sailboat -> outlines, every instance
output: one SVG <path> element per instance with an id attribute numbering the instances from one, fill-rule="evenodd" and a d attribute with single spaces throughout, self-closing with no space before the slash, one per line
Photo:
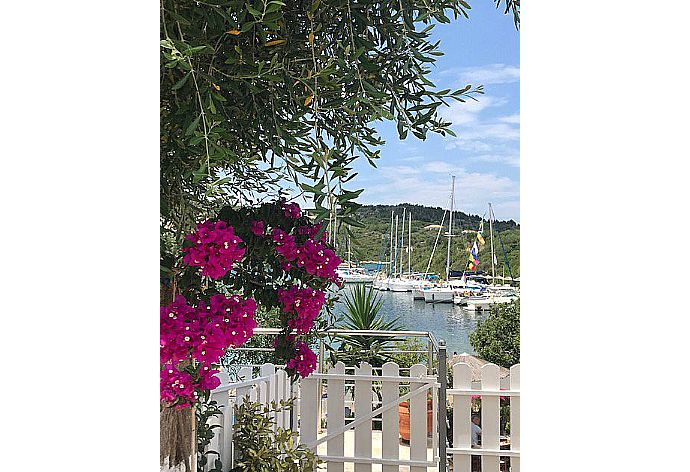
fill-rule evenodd
<path id="1" fill-rule="evenodd" d="M 390 241 L 389 257 L 387 267 L 388 271 L 387 272 L 382 271 L 377 274 L 374 279 L 372 285 L 374 289 L 382 291 L 389 291 L 389 283 L 394 271 L 396 258 L 394 257 L 393 236 L 393 231 L 394 211 L 391 209 Z M 396 240 L 397 238 L 397 224 L 396 226 Z"/>
<path id="2" fill-rule="evenodd" d="M 450 205 L 450 209 L 447 238 L 448 237 L 447 249 L 446 272 L 446 283 L 440 286 L 433 287 L 421 290 L 426 303 L 453 303 L 453 293 L 457 288 L 464 287 L 465 283 L 464 280 L 460 281 L 450 280 L 450 261 L 452 238 L 454 204 L 455 186 L 455 176 L 452 176 Z"/>
<path id="3" fill-rule="evenodd" d="M 467 310 L 476 311 L 481 311 L 495 304 L 509 303 L 519 297 L 519 290 L 509 285 L 496 285 L 495 281 L 499 279 L 505 280 L 505 277 L 497 277 L 495 268 L 497 264 L 494 249 L 494 233 L 493 229 L 494 215 L 491 203 L 489 203 L 488 215 L 489 219 L 491 268 L 490 284 L 482 288 L 481 293 L 455 293 L 454 300 L 455 304 L 465 305 Z M 477 240 L 482 244 L 485 244 L 482 236 L 483 219 L 478 232 Z M 512 281 L 512 272 L 501 240 L 500 240 L 504 258 L 508 265 Z M 471 258 L 468 267 L 471 271 L 475 269 L 475 261 L 478 265 L 478 261 Z M 477 255 L 475 251 L 477 248 L 476 241 L 472 254 L 476 260 Z M 463 278 L 466 276 L 463 271 Z"/>
<path id="4" fill-rule="evenodd" d="M 396 292 L 411 292 L 417 282 L 411 270 L 411 212 L 408 210 L 408 243 L 405 247 L 404 234 L 405 236 L 405 208 L 403 208 L 402 227 L 400 245 L 400 258 L 399 271 L 396 277 L 389 279 L 389 290 Z M 404 257 L 405 251 L 407 254 L 408 269 L 406 274 L 404 271 Z"/>
<path id="5" fill-rule="evenodd" d="M 348 235 L 347 243 L 348 249 L 348 258 L 347 263 L 342 263 L 336 270 L 338 277 L 342 279 L 344 283 L 368 283 L 374 280 L 374 275 L 368 274 L 364 268 L 352 264 L 351 253 L 351 245 L 350 236 Z"/>

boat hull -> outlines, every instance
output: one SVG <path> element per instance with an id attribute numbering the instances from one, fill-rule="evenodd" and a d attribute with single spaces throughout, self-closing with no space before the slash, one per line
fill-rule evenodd
<path id="1" fill-rule="evenodd" d="M 425 303 L 435 303 L 433 304 L 442 303 L 453 303 L 453 291 L 449 289 L 449 290 L 430 289 L 423 292 Z"/>

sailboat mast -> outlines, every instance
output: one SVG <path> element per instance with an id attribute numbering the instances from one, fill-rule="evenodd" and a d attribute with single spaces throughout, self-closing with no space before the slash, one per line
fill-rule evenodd
<path id="1" fill-rule="evenodd" d="M 405 220 L 405 208 L 403 208 L 403 211 L 401 223 L 401 235 L 400 258 L 400 265 L 399 272 L 402 277 L 404 270 L 404 255 L 405 249 L 404 240 L 405 230 L 404 232 Z"/>
<path id="2" fill-rule="evenodd" d="M 395 252 L 394 259 L 393 259 L 396 266 L 397 266 L 398 243 L 398 233 L 399 215 L 395 215 Z"/>
<path id="3" fill-rule="evenodd" d="M 451 194 L 450 213 L 449 222 L 448 239 L 447 252 L 446 275 L 446 280 L 450 279 L 449 278 L 450 270 L 450 258 L 451 248 L 452 228 L 454 205 L 454 193 L 455 177 L 453 174 L 452 179 Z"/>
<path id="4" fill-rule="evenodd" d="M 411 241 L 411 212 L 412 211 L 408 212 L 409 223 L 408 228 L 408 274 L 412 275 L 411 268 L 411 248 L 412 250 Z"/>
<path id="5" fill-rule="evenodd" d="M 348 268 L 350 268 L 352 267 L 351 258 L 351 238 L 349 232 L 348 233 L 347 243 L 348 247 Z"/>
<path id="6" fill-rule="evenodd" d="M 393 262 L 393 218 L 394 212 L 392 209 L 391 214 L 390 236 L 390 246 L 389 261 L 388 274 L 389 278 L 390 278 L 392 274 Z"/>
<path id="7" fill-rule="evenodd" d="M 494 254 L 493 231 L 493 215 L 491 203 L 489 203 L 489 214 L 490 236 L 491 262 L 492 272 L 492 284 L 496 285 L 495 284 L 495 275 Z"/>

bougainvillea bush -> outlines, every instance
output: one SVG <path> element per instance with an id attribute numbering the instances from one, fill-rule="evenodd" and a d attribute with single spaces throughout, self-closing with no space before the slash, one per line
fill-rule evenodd
<path id="1" fill-rule="evenodd" d="M 181 265 L 176 278 L 174 302 L 161 308 L 161 401 L 179 408 L 190 406 L 204 397 L 220 383 L 216 375 L 220 361 L 228 349 L 239 347 L 251 338 L 256 327 L 255 315 L 258 305 L 264 310 L 277 310 L 282 332 L 274 339 L 275 363 L 286 365 L 287 372 L 294 378 L 308 376 L 316 367 L 316 357 L 306 339 L 321 323 L 319 315 L 324 308 L 331 308 L 333 301 L 326 296 L 330 288 L 341 283 L 335 272 L 341 261 L 327 242 L 327 236 L 321 225 L 313 223 L 297 204 L 280 200 L 255 207 L 223 208 L 215 218 L 200 223 L 185 239 Z"/>

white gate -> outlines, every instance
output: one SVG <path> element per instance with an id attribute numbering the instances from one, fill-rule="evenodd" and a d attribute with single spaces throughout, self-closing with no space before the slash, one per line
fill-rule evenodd
<path id="1" fill-rule="evenodd" d="M 398 472 L 401 465 L 410 467 L 410 472 L 427 472 L 428 467 L 437 467 L 439 462 L 438 449 L 437 418 L 436 412 L 438 405 L 436 377 L 427 375 L 427 366 L 416 364 L 409 369 L 409 376 L 403 376 L 398 365 L 394 363 L 385 363 L 377 376 L 369 363 L 361 363 L 352 374 L 346 373 L 346 366 L 339 362 L 324 374 L 315 373 L 300 382 L 300 442 L 315 451 L 325 463 L 328 472 L 343 472 L 345 463 L 354 463 L 354 472 L 371 472 L 373 464 L 382 464 L 382 472 Z M 399 404 L 409 401 L 409 457 L 403 457 L 407 446 L 400 447 L 399 414 Z M 324 380 L 327 398 L 325 419 L 326 431 L 321 431 L 319 384 Z M 352 438 L 350 451 L 346 451 L 346 432 L 355 430 Z M 348 403 L 354 406 L 354 417 L 345 418 Z M 373 429 L 373 421 L 381 422 L 380 434 Z M 431 431 L 427 431 L 428 414 L 432 416 Z M 427 399 L 431 400 L 431 411 L 427 407 Z M 406 393 L 400 395 L 401 385 Z M 430 445 L 427 433 L 431 433 Z M 325 443 L 325 449 L 318 446 Z"/>

